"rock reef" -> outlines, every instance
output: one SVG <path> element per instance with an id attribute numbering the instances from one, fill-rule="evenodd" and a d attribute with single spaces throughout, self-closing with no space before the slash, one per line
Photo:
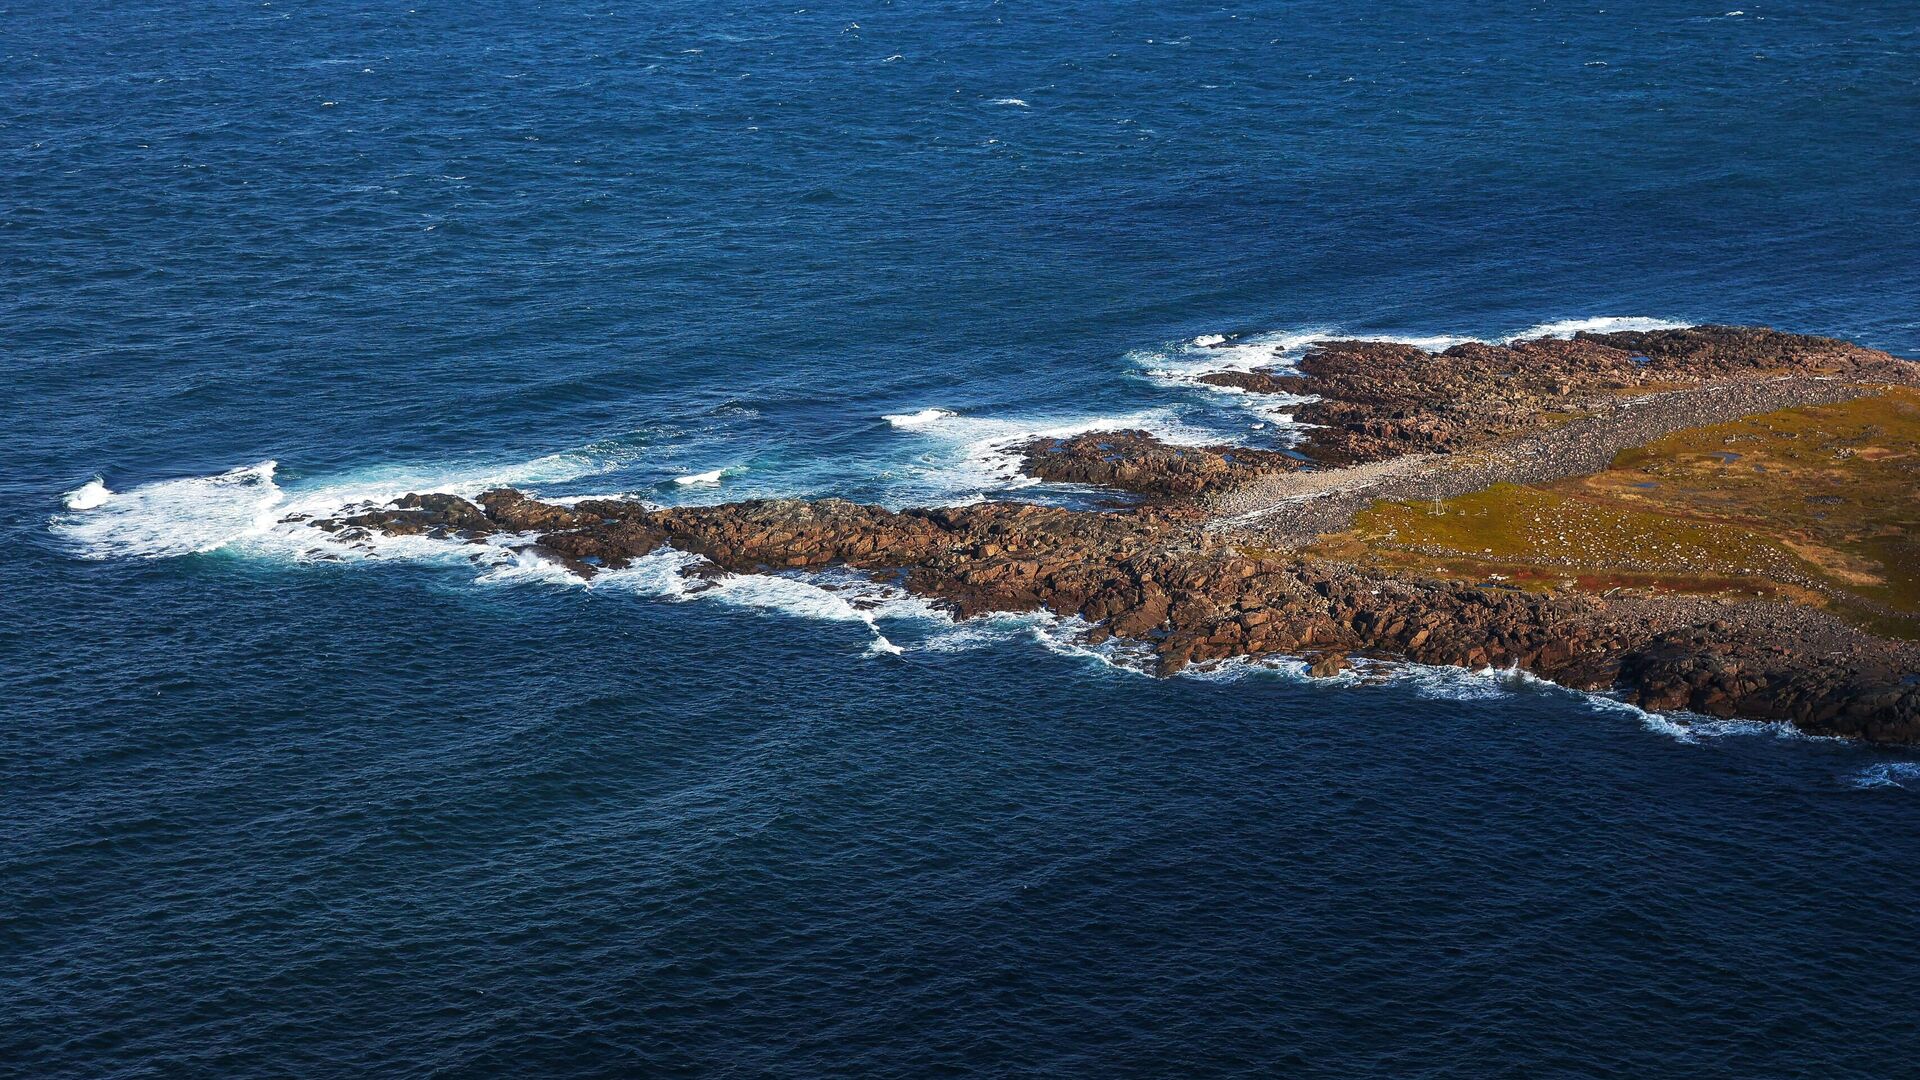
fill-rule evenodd
<path id="1" fill-rule="evenodd" d="M 1309 395 L 1319 398 L 1296 408 L 1295 420 L 1317 426 L 1299 449 L 1319 463 L 1348 464 L 1382 460 L 1412 453 L 1456 452 L 1507 435 L 1570 419 L 1627 394 L 1773 376 L 1826 377 L 1861 383 L 1910 381 L 1911 363 L 1843 341 L 1749 327 L 1705 326 L 1644 332 L 1580 333 L 1570 340 L 1539 339 L 1497 344 L 1467 342 L 1434 354 L 1410 345 L 1369 341 L 1326 341 L 1311 347 L 1295 370 L 1223 372 L 1200 376 L 1203 382 L 1261 393 Z"/>
<path id="2" fill-rule="evenodd" d="M 1217 516 L 1202 497 L 1304 468 L 1291 454 L 1222 446 L 1174 448 L 1136 430 L 1032 441 L 1019 449 L 1027 470 L 1042 479 L 1113 488 L 1146 498 L 1136 505 L 1095 512 L 1012 502 L 901 511 L 832 499 L 752 501 L 666 509 L 614 498 L 553 505 L 508 488 L 472 500 L 429 492 L 314 525 L 344 535 L 419 534 L 476 540 L 502 537 L 590 578 L 667 546 L 700 556 L 705 574 L 848 568 L 893 581 L 964 618 L 988 612 L 1044 610 L 1085 620 L 1095 643 L 1114 636 L 1140 643 L 1161 672 L 1238 657 L 1305 656 L 1316 674 L 1335 674 L 1357 656 L 1471 667 L 1516 668 L 1580 689 L 1611 689 L 1644 708 L 1790 722 L 1805 731 L 1891 742 L 1920 742 L 1920 648 L 1808 604 L 1640 589 L 1532 588 L 1447 574 L 1444 567 L 1394 565 L 1309 546 L 1272 546 Z M 1411 453 L 1439 456 L 1557 427 L 1578 416 L 1614 407 L 1622 395 L 1789 374 L 1877 385 L 1912 381 L 1910 363 L 1841 342 L 1752 329 L 1710 328 L 1457 347 L 1438 354 L 1382 343 L 1330 342 L 1309 352 L 1299 374 L 1234 373 L 1231 386 L 1320 395 L 1300 413 L 1320 424 L 1305 447 L 1319 463 L 1379 461 Z M 1332 484 L 1350 470 L 1319 469 Z"/>
<path id="3" fill-rule="evenodd" d="M 1044 480 L 1112 488 L 1158 499 L 1188 498 L 1235 487 L 1264 474 L 1300 468 L 1303 461 L 1283 452 L 1232 446 L 1187 446 L 1167 444 L 1144 430 L 1090 432 L 1069 438 L 1039 438 L 1019 448 L 1025 472 Z"/>

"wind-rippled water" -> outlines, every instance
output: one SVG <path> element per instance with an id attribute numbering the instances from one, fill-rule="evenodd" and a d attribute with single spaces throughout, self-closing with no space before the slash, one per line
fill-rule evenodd
<path id="1" fill-rule="evenodd" d="M 8 382 L 0 477 L 0 1073 L 24 1076 L 900 1075 L 1893 1076 L 1914 1071 L 1920 758 L 1747 725 L 1690 725 L 1523 680 L 1412 668 L 1339 684 L 1244 667 L 1153 681 L 1032 617 L 953 624 L 910 599 L 843 579 L 740 578 L 693 598 L 663 556 L 586 589 L 506 553 L 421 543 L 338 551 L 277 520 L 410 491 L 517 483 L 548 496 L 622 492 L 665 503 L 798 493 L 907 504 L 1085 494 L 1022 484 L 998 449 L 1027 433 L 1127 424 L 1177 438 L 1285 442 L 1285 408 L 1191 383 L 1200 366 L 1283 362 L 1318 333 L 1441 340 L 1660 322 L 1760 322 L 1920 356 L 1920 34 L 1905 4 L 1810 3 L 1777 8 L 1382 3 L 794 5 L 56 5 L 35 0 L 6 12 L 0 68 L 0 371 Z"/>

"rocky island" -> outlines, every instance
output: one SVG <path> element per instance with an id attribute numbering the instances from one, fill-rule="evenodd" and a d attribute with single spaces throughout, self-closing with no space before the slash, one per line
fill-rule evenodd
<path id="1" fill-rule="evenodd" d="M 1138 430 L 1036 440 L 1016 450 L 1029 475 L 1127 492 L 1130 503 L 1093 511 L 1011 502 L 899 511 L 836 500 L 774 500 L 664 509 L 621 498 L 550 504 L 506 488 L 469 499 L 428 492 L 311 525 L 348 539 L 378 532 L 483 539 L 503 535 L 587 578 L 668 546 L 702 557 L 696 574 L 851 567 L 943 603 L 957 616 L 1041 609 L 1086 620 L 1090 639 L 1127 638 L 1150 649 L 1160 672 L 1236 657 L 1300 656 L 1330 674 L 1358 656 L 1472 667 L 1515 667 L 1578 689 L 1611 690 L 1645 709 L 1789 722 L 1804 731 L 1891 743 L 1920 742 L 1920 373 L 1912 362 L 1836 340 L 1752 328 L 1708 326 L 1457 346 L 1436 353 L 1401 344 L 1331 340 L 1312 347 L 1296 368 L 1213 372 L 1200 381 L 1246 393 L 1295 395 L 1306 436 L 1291 450 L 1174 446 Z"/>

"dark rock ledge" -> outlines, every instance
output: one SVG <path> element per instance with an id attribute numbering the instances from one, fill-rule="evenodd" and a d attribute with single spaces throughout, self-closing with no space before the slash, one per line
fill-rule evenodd
<path id="1" fill-rule="evenodd" d="M 1139 430 L 1037 440 L 1018 449 L 1028 471 L 1044 479 L 1117 488 L 1146 498 L 1139 507 L 1091 512 L 1017 503 L 896 511 L 838 500 L 775 500 L 661 510 L 625 500 L 588 500 L 563 508 L 502 488 L 470 501 L 447 494 L 411 494 L 386 507 L 310 524 L 347 538 L 376 532 L 476 539 L 503 534 L 585 576 L 624 565 L 665 545 L 703 557 L 694 574 L 845 567 L 890 578 L 966 617 L 994 611 L 1046 610 L 1087 620 L 1095 642 L 1118 636 L 1145 644 L 1165 674 L 1185 665 L 1245 656 L 1306 655 L 1319 675 L 1339 672 L 1352 654 L 1467 667 L 1515 667 L 1578 689 L 1610 689 L 1648 709 L 1789 722 L 1805 731 L 1894 743 L 1920 742 L 1920 645 L 1876 636 L 1818 610 L 1775 602 L 1527 592 L 1357 565 L 1275 544 L 1268 533 L 1221 531 L 1208 509 L 1227 488 L 1242 503 L 1304 464 L 1294 455 L 1226 446 L 1172 447 Z M 1367 490 L 1384 464 L 1344 472 L 1332 466 L 1369 462 L 1422 466 L 1498 443 L 1525 458 L 1568 457 L 1564 441 L 1612 415 L 1647 436 L 1698 424 L 1698 387 L 1724 387 L 1735 401 L 1768 397 L 1735 392 L 1784 380 L 1818 388 L 1812 399 L 1839 400 L 1855 388 L 1917 381 L 1912 363 L 1840 341 L 1736 326 L 1457 346 L 1439 354 L 1383 342 L 1321 342 L 1296 372 L 1223 372 L 1204 379 L 1250 391 L 1316 394 L 1295 416 L 1317 426 L 1301 448 L 1327 479 Z M 1285 497 L 1260 513 L 1303 514 Z"/>
<path id="2" fill-rule="evenodd" d="M 1197 512 L 1178 506 L 1095 513 L 1007 502 L 899 512 L 837 500 L 775 500 L 665 510 L 613 499 L 556 507 L 504 488 L 482 495 L 476 504 L 448 495 L 411 495 L 384 509 L 317 523 L 317 528 L 480 538 L 497 533 L 528 534 L 527 546 L 584 574 L 620 567 L 664 545 L 698 554 L 718 570 L 739 572 L 843 566 L 899 578 L 910 591 L 942 601 L 960 618 L 993 611 L 1046 610 L 1089 620 L 1095 642 L 1114 635 L 1146 643 L 1164 674 L 1190 663 L 1244 656 L 1361 654 L 1441 665 L 1520 668 L 1577 689 L 1619 688 L 1626 700 L 1651 708 L 1791 722 L 1805 731 L 1891 742 L 1920 742 L 1920 688 L 1905 676 L 1916 668 L 1913 647 L 1868 636 L 1811 611 L 1756 604 L 1619 602 L 1581 595 L 1541 595 L 1369 570 L 1322 559 L 1266 555 L 1212 542 L 1195 527 Z"/>
<path id="3" fill-rule="evenodd" d="M 1858 383 L 1914 383 L 1913 363 L 1843 341 L 1752 327 L 1702 326 L 1649 332 L 1581 333 L 1570 340 L 1536 339 L 1499 344 L 1465 343 L 1434 354 L 1410 345 L 1370 341 L 1325 341 L 1312 346 L 1296 369 L 1217 372 L 1199 377 L 1201 382 L 1255 392 L 1317 396 L 1292 410 L 1297 421 L 1315 426 L 1300 449 L 1317 463 L 1340 465 L 1383 460 L 1413 453 L 1452 453 L 1611 406 L 1627 395 L 1780 376 L 1827 377 Z"/>

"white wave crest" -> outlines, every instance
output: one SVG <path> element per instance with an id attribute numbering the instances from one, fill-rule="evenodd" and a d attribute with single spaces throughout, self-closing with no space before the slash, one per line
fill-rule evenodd
<path id="1" fill-rule="evenodd" d="M 63 504 L 69 511 L 84 511 L 97 508 L 107 502 L 114 494 L 100 478 L 96 477 L 77 489 L 66 493 L 63 497 Z"/>
<path id="2" fill-rule="evenodd" d="M 1291 367 L 1301 358 L 1312 343 L 1338 335 L 1332 328 L 1317 327 L 1295 330 L 1285 330 L 1233 338 L 1220 334 L 1205 334 L 1163 349 L 1137 351 L 1129 358 L 1150 377 L 1188 382 L 1202 375 L 1219 372 Z"/>
<path id="3" fill-rule="evenodd" d="M 729 470 L 723 468 L 700 473 L 684 475 L 675 478 L 673 482 L 677 485 L 685 486 L 698 485 L 716 485 L 722 482 Z"/>
<path id="4" fill-rule="evenodd" d="M 895 428 L 908 429 L 920 428 L 956 415 L 953 411 L 936 407 L 928 407 L 913 413 L 903 414 L 888 414 L 881 417 Z"/>
<path id="5" fill-rule="evenodd" d="M 1132 359 L 1147 375 L 1183 381 L 1214 372 L 1294 367 L 1314 343 L 1331 339 L 1408 344 L 1432 353 L 1470 342 L 1501 344 L 1546 337 L 1569 338 L 1580 332 L 1646 331 L 1683 328 L 1694 324 L 1661 318 L 1608 316 L 1576 318 L 1546 322 L 1493 338 L 1414 331 L 1399 333 L 1356 333 L 1331 325 L 1271 331 L 1234 337 L 1213 332 L 1164 348 L 1133 353 Z"/>
<path id="6" fill-rule="evenodd" d="M 1898 761 L 1879 763 L 1862 769 L 1849 778 L 1849 785 L 1858 789 L 1891 788 L 1911 790 L 1920 790 L 1920 761 Z"/>
<path id="7" fill-rule="evenodd" d="M 1405 333 L 1355 333 L 1331 325 L 1271 331 L 1237 336 L 1211 332 L 1160 349 L 1135 351 L 1128 357 L 1146 378 L 1173 389 L 1198 390 L 1232 400 L 1235 408 L 1251 415 L 1253 429 L 1275 426 L 1283 439 L 1299 439 L 1306 430 L 1294 420 L 1294 409 L 1317 398 L 1306 394 L 1262 394 L 1200 382 L 1203 376 L 1224 372 L 1269 371 L 1279 375 L 1289 374 L 1317 341 L 1350 340 L 1407 344 L 1432 353 L 1470 342 L 1505 343 L 1527 338 L 1554 337 L 1568 338 L 1581 331 L 1648 330 L 1683 327 L 1689 324 L 1663 319 L 1639 317 L 1595 317 L 1542 323 L 1492 340 L 1457 334 Z"/>
<path id="8" fill-rule="evenodd" d="M 1704 739 L 1763 735 L 1776 738 L 1815 739 L 1783 723 L 1712 718 L 1686 713 L 1665 714 L 1647 711 L 1610 695 L 1569 688 L 1515 667 L 1472 669 L 1442 665 L 1423 665 L 1407 661 L 1354 658 L 1352 667 L 1331 678 L 1313 678 L 1304 659 L 1285 656 L 1241 657 L 1184 668 L 1179 677 L 1230 683 L 1251 677 L 1278 678 L 1301 683 L 1354 686 L 1375 685 L 1398 687 L 1422 697 L 1463 702 L 1499 700 L 1522 694 L 1548 694 L 1577 700 L 1596 712 L 1621 715 L 1637 721 L 1645 730 L 1694 746 Z"/>
<path id="9" fill-rule="evenodd" d="M 633 450 L 589 448 L 544 456 L 513 466 L 472 468 L 374 467 L 283 490 L 277 481 L 277 462 L 268 461 L 215 475 L 162 480 L 114 494 L 99 484 L 97 497 L 85 486 L 67 497 L 67 512 L 54 516 L 48 528 L 85 559 L 166 558 L 232 548 L 254 554 L 302 559 L 400 556 L 455 551 L 464 559 L 474 553 L 471 544 L 452 548 L 417 537 L 372 537 L 350 543 L 307 526 L 305 519 L 333 518 L 382 506 L 410 492 L 444 492 L 470 498 L 489 488 L 562 483 L 621 468 L 632 458 Z M 92 506 L 77 506 L 72 499 L 82 494 Z"/>
<path id="10" fill-rule="evenodd" d="M 993 105 L 1026 108 L 1030 107 L 1029 103 L 1022 99 L 1016 98 L 997 98 L 988 103 Z"/>
<path id="11" fill-rule="evenodd" d="M 1636 331 L 1643 332 L 1668 329 L 1682 329 L 1694 324 L 1657 318 L 1641 317 L 1590 317 L 1542 323 L 1497 339 L 1502 344 L 1520 340 L 1547 338 L 1569 339 L 1580 332 L 1605 333 Z"/>
<path id="12" fill-rule="evenodd" d="M 269 529 L 282 496 L 273 479 L 277 463 L 269 461 L 215 475 L 154 482 L 81 506 L 68 504 L 73 512 L 56 516 L 49 528 L 88 559 L 169 557 L 217 550 L 239 537 Z"/>
<path id="13" fill-rule="evenodd" d="M 911 429 L 936 445 L 919 459 L 915 486 L 947 504 L 976 501 L 983 496 L 1034 486 L 1042 481 L 1024 472 L 1018 447 L 1039 438 L 1066 438 L 1092 431 L 1141 429 L 1164 441 L 1175 445 L 1206 445 L 1234 438 L 1231 433 L 1210 430 L 1185 424 L 1173 408 L 1157 408 L 1122 414 L 1082 418 L 1066 421 L 1016 418 L 1010 419 L 946 416 Z"/>
<path id="14" fill-rule="evenodd" d="M 599 572 L 587 584 L 594 591 L 625 592 L 653 600 L 678 601 L 691 599 L 707 588 L 704 582 L 688 577 L 688 571 L 704 562 L 701 557 L 675 549 L 664 547 L 631 562 L 624 568 Z"/>
<path id="15" fill-rule="evenodd" d="M 478 585 L 539 584 L 573 586 L 581 584 L 583 579 L 563 565 L 541 556 L 534 551 L 522 549 L 508 552 L 491 568 L 474 579 Z"/>

